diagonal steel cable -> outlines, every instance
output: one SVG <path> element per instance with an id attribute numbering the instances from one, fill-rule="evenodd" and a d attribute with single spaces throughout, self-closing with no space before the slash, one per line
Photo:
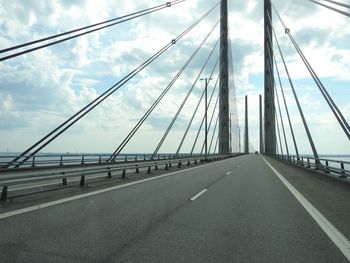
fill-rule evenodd
<path id="1" fill-rule="evenodd" d="M 94 24 L 65 32 L 25 43 L 0 50 L 0 53 L 3 53 L 22 48 L 53 39 L 74 33 L 87 29 L 99 26 L 99 25 L 108 24 L 107 25 L 90 30 L 71 36 L 55 41 L 38 46 L 22 51 L 9 55 L 2 57 L 0 57 L 0 61 L 4 61 L 13 58 L 41 49 L 64 42 L 78 37 L 98 31 L 109 27 L 114 26 L 133 19 L 173 6 L 187 0 L 176 0 L 178 1 L 168 2 L 164 4 L 149 8 L 123 16 Z M 112 22 L 116 20 L 118 22 Z"/>
<path id="2" fill-rule="evenodd" d="M 274 29 L 272 26 L 271 18 L 269 14 L 267 13 L 268 18 L 271 25 L 273 34 L 276 41 L 277 46 L 288 78 L 290 85 L 292 89 L 293 95 L 297 105 L 298 110 L 302 120 L 304 128 L 306 132 L 312 151 L 317 162 L 319 165 L 319 157 L 313 140 L 303 112 L 300 104 L 299 100 L 295 91 L 294 85 L 291 79 L 289 71 L 287 66 L 278 40 Z M 268 31 L 268 36 L 270 40 L 271 41 L 272 41 L 272 37 Z"/>
<path id="3" fill-rule="evenodd" d="M 218 40 L 213 47 L 205 62 L 197 76 L 191 87 L 187 93 L 179 108 L 168 127 L 158 144 L 152 155 L 152 158 L 157 154 L 162 145 L 164 141 L 168 135 L 178 117 L 183 108 L 192 92 L 198 81 L 200 77 L 200 76 L 208 63 L 218 43 Z M 220 20 L 217 22 L 218 23 Z"/>
<path id="4" fill-rule="evenodd" d="M 181 148 L 186 137 L 191 126 L 195 116 L 197 113 L 199 106 L 200 105 L 205 94 L 205 89 L 204 89 L 198 102 L 196 107 L 188 124 L 184 134 L 182 138 L 180 143 L 176 152 L 176 156 L 178 154 L 181 149 Z M 221 52 L 220 53 L 218 57 L 211 73 L 207 83 L 209 86 L 210 81 L 212 78 L 214 72 L 218 64 Z M 215 89 L 213 89 L 212 95 L 213 93 Z"/>
<path id="5" fill-rule="evenodd" d="M 319 89 L 322 95 L 326 101 L 328 105 L 332 111 L 338 122 L 341 127 L 348 138 L 350 141 L 350 127 L 345 118 L 331 97 L 321 81 L 308 61 L 297 43 L 291 34 L 289 29 L 285 24 L 282 19 L 275 7 L 272 5 L 275 12 L 284 28 L 285 32 L 288 36 L 297 51 L 303 62 L 307 68 L 315 83 Z"/>
<path id="6" fill-rule="evenodd" d="M 108 160 L 109 161 L 116 158 L 124 148 L 148 117 L 154 109 L 160 102 L 166 94 L 171 88 L 175 83 L 180 76 L 188 66 L 193 59 L 197 54 L 209 37 L 217 25 L 218 24 L 215 24 L 204 39 L 200 44 L 195 51 L 182 67 L 166 88 L 160 95 L 150 108 L 148 110 L 130 132 L 118 147 L 113 153 Z"/>
<path id="7" fill-rule="evenodd" d="M 169 43 L 167 44 L 152 56 L 131 72 L 107 90 L 91 102 L 68 119 L 46 135 L 12 160 L 6 165 L 2 168 L 7 168 L 15 164 L 15 167 L 18 167 L 41 150 L 83 117 L 102 102 L 110 96 L 122 86 L 135 76 L 155 60 L 177 42 L 181 39 L 195 27 L 216 8 L 220 4 L 218 3 L 211 9 L 174 39 Z M 26 156 L 29 152 L 30 154 Z"/>

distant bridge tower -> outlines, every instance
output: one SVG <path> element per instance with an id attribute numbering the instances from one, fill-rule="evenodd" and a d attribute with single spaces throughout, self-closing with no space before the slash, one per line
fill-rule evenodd
<path id="1" fill-rule="evenodd" d="M 221 36 L 220 41 L 220 50 L 222 50 L 220 57 L 220 74 L 219 107 L 219 153 L 224 154 L 229 153 L 230 150 L 229 145 L 230 132 L 229 125 L 229 87 L 228 64 L 228 7 L 227 0 L 221 0 L 221 11 L 220 32 Z"/>
<path id="2" fill-rule="evenodd" d="M 269 154 L 276 154 L 276 140 L 275 117 L 274 90 L 273 58 L 269 55 L 273 52 L 272 33 L 272 27 L 270 23 L 269 16 L 272 20 L 271 9 L 271 4 L 270 0 L 264 0 L 264 122 L 265 148 L 265 152 Z"/>
<path id="3" fill-rule="evenodd" d="M 249 153 L 249 132 L 248 115 L 248 97 L 246 94 L 245 99 L 245 126 L 244 143 L 244 153 Z"/>

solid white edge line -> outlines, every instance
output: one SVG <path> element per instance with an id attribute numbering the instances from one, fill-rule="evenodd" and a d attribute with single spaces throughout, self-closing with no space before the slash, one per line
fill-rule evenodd
<path id="1" fill-rule="evenodd" d="M 296 189 L 263 157 L 262 158 L 275 174 L 299 202 L 311 216 L 321 228 L 338 248 L 350 262 L 350 243 L 348 239 L 320 212 Z"/>
<path id="2" fill-rule="evenodd" d="M 186 169 L 165 174 L 132 182 L 112 187 L 94 191 L 87 193 L 61 199 L 41 204 L 36 205 L 29 207 L 16 210 L 7 212 L 0 214 L 0 219 L 2 219 L 13 216 L 40 209 L 56 205 L 83 198 L 103 193 L 130 186 L 150 181 L 155 180 L 175 174 L 201 168 L 207 166 L 219 163 L 220 162 L 226 161 L 227 160 L 223 160 L 203 165 Z"/>
<path id="3" fill-rule="evenodd" d="M 190 199 L 192 201 L 196 200 L 198 197 L 205 193 L 208 189 L 204 189 Z"/>

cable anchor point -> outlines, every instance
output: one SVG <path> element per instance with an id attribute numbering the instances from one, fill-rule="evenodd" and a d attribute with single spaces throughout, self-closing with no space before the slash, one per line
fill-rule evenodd
<path id="1" fill-rule="evenodd" d="M 166 6 L 169 7 L 171 7 L 171 2 L 166 2 Z"/>

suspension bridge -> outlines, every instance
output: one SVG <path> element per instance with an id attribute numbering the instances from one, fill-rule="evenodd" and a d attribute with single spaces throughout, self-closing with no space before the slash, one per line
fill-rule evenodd
<path id="1" fill-rule="evenodd" d="M 350 213 L 349 192 L 350 161 L 324 156 L 314 139 L 316 130 L 311 130 L 298 90 L 298 80 L 293 79 L 282 36 L 289 41 L 301 62 L 298 66 L 306 68 L 311 82 L 316 86 L 346 144 L 350 142 L 350 128 L 347 115 L 332 96 L 294 34 L 292 24 L 288 26 L 282 12 L 269 0 L 264 0 L 262 8 L 264 33 L 261 38 L 264 44 L 264 81 L 257 112 L 259 123 L 259 152 L 252 149 L 248 107 L 252 97 L 245 95 L 244 116 L 238 116 L 235 78 L 235 51 L 231 46 L 230 34 L 235 30 L 229 27 L 230 14 L 227 0 L 222 0 L 213 4 L 183 28 L 176 26 L 177 33 L 166 42 L 151 48 L 151 55 L 142 62 L 132 63 L 132 68 L 111 85 L 98 93 L 81 108 L 74 106 L 68 117 L 55 123 L 55 127 L 30 143 L 22 152 L 14 154 L 7 153 L 0 156 L 0 262 L 274 262 L 350 262 Z M 144 72 L 155 64 L 160 68 L 170 62 L 161 58 L 173 52 L 176 71 L 152 96 L 151 103 L 145 100 L 142 114 L 133 124 L 123 123 L 125 134 L 106 138 L 108 145 L 117 145 L 108 153 L 50 153 L 52 145 L 70 146 L 59 141 L 74 129 L 79 134 L 77 126 L 119 93 L 133 92 L 126 87 L 142 82 Z M 60 33 L 1 48 L 0 61 L 4 65 L 16 65 L 18 60 L 111 28 L 118 30 L 128 23 L 160 15 L 174 8 L 185 9 L 188 0 L 175 0 Z M 323 10 L 343 17 L 350 16 L 350 5 L 336 1 L 305 1 Z M 142 138 L 142 144 L 153 149 L 147 152 L 127 150 L 138 135 Z M 177 105 L 167 120 L 157 117 L 157 110 Z M 161 123 L 154 134 L 147 136 L 144 127 L 151 122 Z M 294 125 L 292 112 L 297 114 L 302 125 Z M 186 60 L 180 62 L 175 59 L 182 53 L 186 55 Z M 303 154 L 304 145 L 306 141 L 311 154 Z M 189 41 L 191 34 L 198 34 L 198 41 Z M 305 136 L 301 141 L 298 129 L 302 129 Z M 238 119 L 244 120 L 242 134 Z M 185 92 L 176 91 L 182 85 Z M 278 33 L 277 28 L 283 30 L 283 36 Z M 175 89 L 176 97 L 169 95 Z"/>

